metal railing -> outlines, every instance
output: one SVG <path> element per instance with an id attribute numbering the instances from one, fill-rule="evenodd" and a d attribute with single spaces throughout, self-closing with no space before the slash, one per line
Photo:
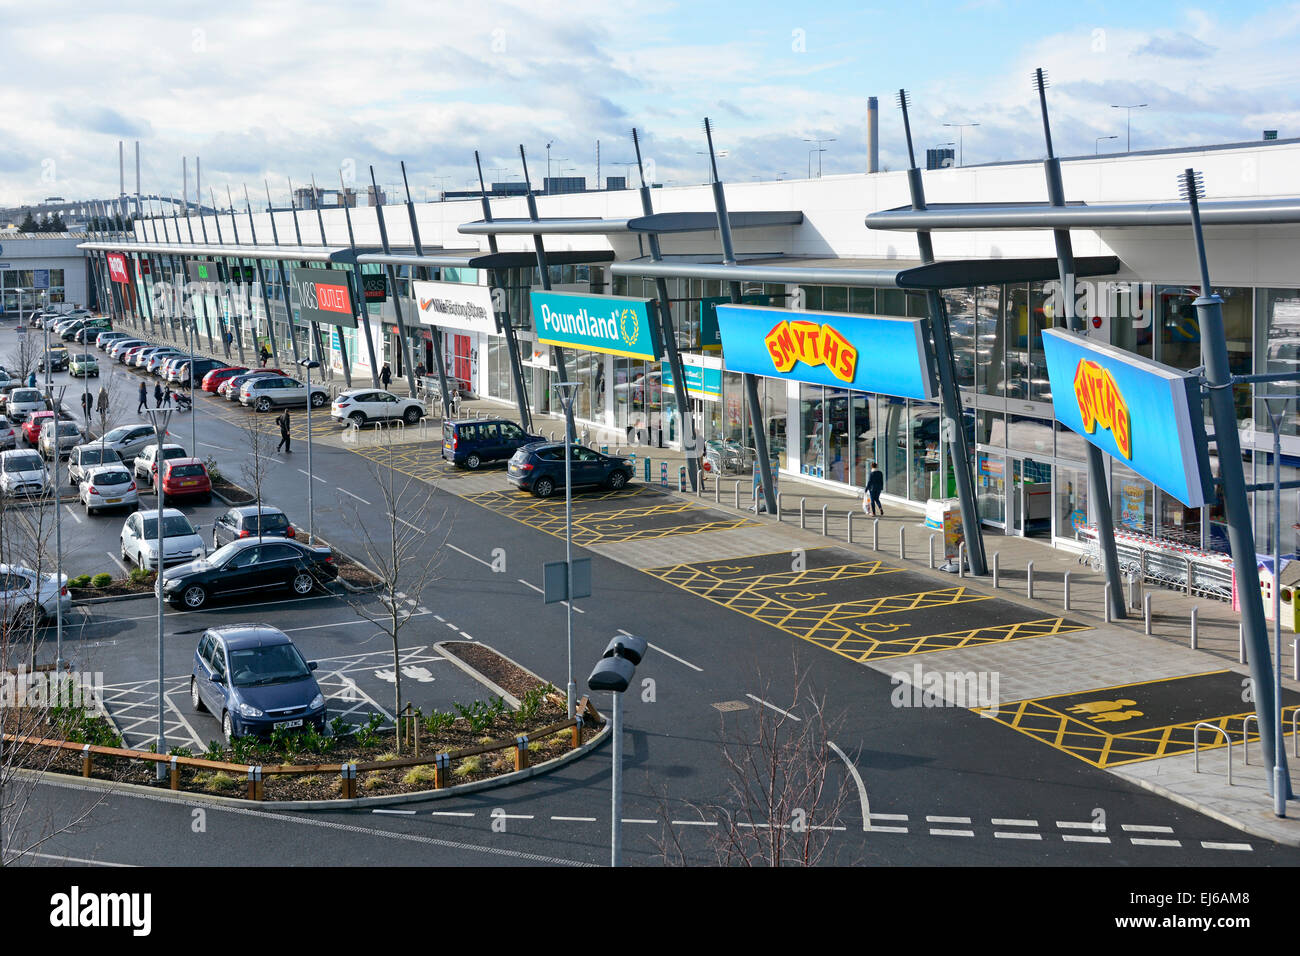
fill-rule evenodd
<path id="1" fill-rule="evenodd" d="M 1227 783 L 1232 786 L 1232 740 L 1230 734 L 1222 727 L 1206 721 L 1199 721 L 1194 728 L 1194 772 L 1199 773 L 1199 729 L 1204 727 L 1222 734 L 1227 745 L 1228 753 Z"/>

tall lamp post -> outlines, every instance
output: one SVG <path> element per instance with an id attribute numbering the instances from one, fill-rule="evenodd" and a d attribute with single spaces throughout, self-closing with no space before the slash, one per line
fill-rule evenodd
<path id="1" fill-rule="evenodd" d="M 1281 443 L 1280 428 L 1288 403 L 1295 400 L 1295 396 L 1277 395 L 1263 395 L 1273 432 L 1273 573 L 1272 590 L 1275 651 L 1274 696 L 1274 757 L 1273 778 L 1274 814 L 1280 818 L 1286 817 L 1286 805 L 1289 788 L 1283 765 L 1283 733 L 1281 688 L 1282 646 L 1280 566 L 1281 554 Z"/>
<path id="2" fill-rule="evenodd" d="M 1130 105 L 1118 105 L 1112 104 L 1110 108 L 1122 109 L 1126 110 L 1126 152 L 1131 152 L 1131 114 L 1134 109 L 1145 108 L 1149 105 L 1146 103 Z"/>
<path id="3" fill-rule="evenodd" d="M 564 467 L 565 485 L 566 593 L 567 657 L 567 712 L 571 719 L 575 713 L 576 683 L 574 679 L 573 658 L 573 606 L 572 521 L 572 498 L 571 463 L 574 438 L 572 431 L 574 397 L 582 382 L 556 382 L 552 386 L 559 394 L 565 414 L 566 432 Z"/>
<path id="4" fill-rule="evenodd" d="M 1117 139 L 1118 137 L 1116 133 L 1108 136 L 1095 137 L 1095 155 L 1099 155 L 1099 145 L 1101 141 Z"/>
<path id="5" fill-rule="evenodd" d="M 312 442 L 311 417 L 312 413 L 311 370 L 320 367 L 320 363 L 314 360 L 306 359 L 299 359 L 298 364 L 304 368 L 306 373 L 307 399 L 307 460 L 308 468 L 309 544 L 314 544 L 314 474 L 312 466 Z"/>
<path id="6" fill-rule="evenodd" d="M 964 128 L 980 126 L 979 122 L 972 122 L 970 123 L 944 123 L 943 126 L 953 128 L 958 128 L 959 132 L 959 151 L 958 166 L 964 165 Z"/>
<path id="7" fill-rule="evenodd" d="M 157 600 L 158 701 L 157 706 L 157 754 L 167 753 L 164 717 L 165 712 L 164 639 L 164 613 L 162 580 L 165 563 L 164 538 L 164 494 L 161 471 L 155 475 L 157 502 L 156 522 L 157 550 L 155 588 Z M 161 452 L 171 414 L 170 410 L 154 409 L 145 409 L 154 428 L 157 448 Z M 163 780 L 165 772 L 164 762 L 157 762 L 157 779 Z"/>
<path id="8" fill-rule="evenodd" d="M 803 141 L 807 143 L 817 143 L 817 149 L 810 151 L 810 159 L 812 151 L 818 154 L 819 165 L 818 168 L 818 178 L 822 178 L 822 159 L 821 154 L 827 151 L 822 144 L 838 141 L 834 138 L 824 138 L 820 139 L 814 138 L 804 138 Z M 809 178 L 811 178 L 811 169 L 809 166 Z"/>
<path id="9" fill-rule="evenodd" d="M 648 645 L 644 639 L 630 635 L 621 635 L 611 641 L 589 677 L 588 686 L 591 691 L 610 691 L 612 695 L 612 734 L 611 867 L 621 866 L 622 761 L 622 696 L 631 684 L 637 666 L 645 655 Z"/>
<path id="10" fill-rule="evenodd" d="M 53 464 L 53 502 L 56 538 L 56 582 L 58 593 L 56 604 L 56 672 L 62 670 L 63 663 L 62 652 L 62 634 L 63 630 L 62 597 L 63 582 L 61 534 L 59 459 L 59 416 L 67 386 L 59 386 L 56 399 L 52 384 L 47 379 L 46 388 L 46 398 L 54 412 L 52 435 L 54 447 Z M 46 368 L 50 364 L 47 359 Z M 46 336 L 48 344 L 48 330 Z"/>

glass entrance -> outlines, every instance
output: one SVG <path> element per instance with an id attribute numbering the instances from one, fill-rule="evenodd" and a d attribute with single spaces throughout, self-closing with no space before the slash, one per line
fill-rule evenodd
<path id="1" fill-rule="evenodd" d="M 1026 458 L 1022 459 L 1010 459 L 1011 482 L 1007 507 L 1012 517 L 1013 533 L 1019 536 L 1050 537 L 1052 533 L 1053 518 L 1052 465 Z"/>

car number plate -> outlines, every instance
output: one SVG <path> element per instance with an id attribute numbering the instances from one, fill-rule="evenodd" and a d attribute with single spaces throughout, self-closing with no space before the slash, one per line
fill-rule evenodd
<path id="1" fill-rule="evenodd" d="M 182 486 L 193 486 L 197 484 L 197 480 L 187 480 L 182 482 Z"/>
<path id="2" fill-rule="evenodd" d="M 300 727 L 304 724 L 302 719 L 297 719 L 295 720 L 281 721 L 273 723 L 273 728 L 278 729 L 287 729 Z"/>
<path id="3" fill-rule="evenodd" d="M 104 500 L 106 504 L 116 504 L 121 502 L 122 498 L 105 498 Z"/>

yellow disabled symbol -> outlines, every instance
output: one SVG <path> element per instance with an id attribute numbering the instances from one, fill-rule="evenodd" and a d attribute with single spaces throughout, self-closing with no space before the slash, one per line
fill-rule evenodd
<path id="1" fill-rule="evenodd" d="M 1144 716 L 1144 712 L 1135 710 L 1127 711 L 1123 708 L 1134 706 L 1136 701 L 1124 698 L 1115 700 L 1101 700 L 1075 705 L 1068 708 L 1071 713 L 1086 715 L 1091 722 L 1119 722 L 1138 717 Z"/>
<path id="2" fill-rule="evenodd" d="M 782 600 L 793 601 L 809 601 L 820 597 L 827 596 L 827 592 L 801 592 L 794 591 L 790 592 L 782 592 L 779 596 Z"/>
<path id="3" fill-rule="evenodd" d="M 744 571 L 753 570 L 753 566 L 738 566 L 718 565 L 718 566 L 709 566 L 708 571 L 714 574 L 724 574 L 739 573 Z"/>
<path id="4" fill-rule="evenodd" d="M 883 623 L 861 622 L 856 625 L 856 627 L 866 633 L 891 633 L 903 628 L 911 625 L 908 623 Z"/>

